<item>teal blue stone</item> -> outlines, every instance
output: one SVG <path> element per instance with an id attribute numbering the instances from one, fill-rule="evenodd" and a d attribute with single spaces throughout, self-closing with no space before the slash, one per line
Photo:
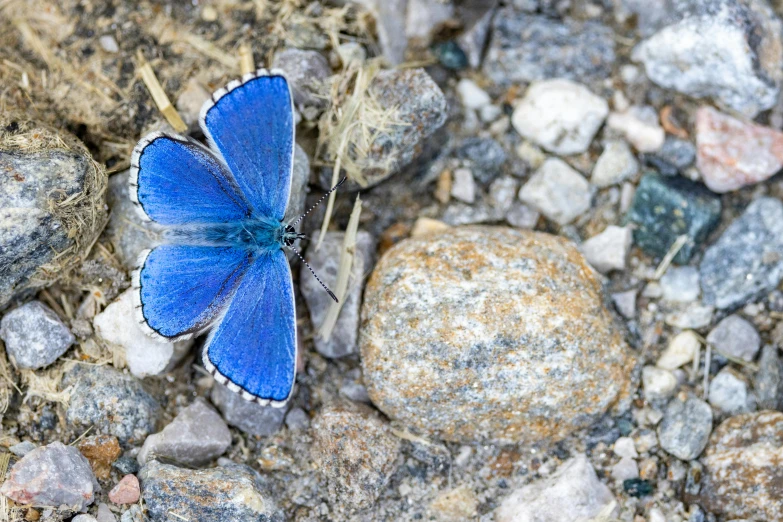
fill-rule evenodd
<path id="1" fill-rule="evenodd" d="M 637 190 L 631 207 L 626 217 L 626 222 L 635 225 L 633 233 L 634 243 L 646 253 L 655 257 L 663 257 L 680 235 L 688 235 L 688 240 L 673 260 L 675 264 L 686 264 L 720 222 L 721 203 L 719 198 L 703 186 L 681 177 L 664 177 L 656 173 L 648 173 L 643 176 Z"/>
<path id="2" fill-rule="evenodd" d="M 469 64 L 467 56 L 455 41 L 449 41 L 445 42 L 439 43 L 432 47 L 433 52 L 442 66 L 448 69 L 455 70 L 459 70 L 467 68 Z"/>

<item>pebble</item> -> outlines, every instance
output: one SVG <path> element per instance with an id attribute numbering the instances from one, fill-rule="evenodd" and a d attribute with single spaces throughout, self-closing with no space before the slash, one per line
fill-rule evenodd
<path id="1" fill-rule="evenodd" d="M 336 50 L 344 66 L 363 64 L 366 60 L 367 52 L 364 46 L 357 42 L 349 41 L 339 44 Z"/>
<path id="2" fill-rule="evenodd" d="M 468 109 L 477 110 L 490 104 L 491 100 L 490 96 L 473 81 L 464 77 L 457 83 L 456 90 L 464 107 Z"/>
<path id="3" fill-rule="evenodd" d="M 676 267 L 671 265 L 660 279 L 660 283 L 663 294 L 663 299 L 667 301 L 687 303 L 696 301 L 700 295 L 699 272 L 697 268 L 689 266 Z"/>
<path id="4" fill-rule="evenodd" d="M 769 409 L 774 410 L 779 410 L 781 406 L 783 397 L 783 367 L 778 352 L 778 347 L 772 343 L 764 346 L 761 351 L 761 355 L 758 363 L 759 369 L 754 378 L 754 392 L 756 396 L 759 410 Z"/>
<path id="5" fill-rule="evenodd" d="M 330 338 L 326 340 L 316 333 L 314 340 L 316 350 L 322 355 L 329 358 L 337 358 L 356 353 L 357 347 L 360 308 L 365 274 L 372 262 L 373 240 L 371 235 L 365 231 L 359 231 L 356 236 L 353 263 L 346 293 L 342 300 L 341 310 Z M 305 255 L 306 260 L 327 286 L 333 289 L 336 285 L 341 253 L 345 235 L 341 232 L 327 232 L 319 250 L 315 249 L 320 237 L 320 232 L 315 232 Z M 308 307 L 313 326 L 317 332 L 323 323 L 334 301 L 307 269 L 300 272 L 300 288 Z"/>
<path id="6" fill-rule="evenodd" d="M 281 427 L 286 415 L 286 408 L 277 408 L 270 405 L 264 406 L 245 400 L 221 384 L 214 383 L 211 393 L 211 399 L 221 412 L 226 422 L 230 425 L 235 427 L 248 434 L 256 436 L 269 436 L 277 432 Z"/>
<path id="7" fill-rule="evenodd" d="M 755 398 L 748 392 L 748 383 L 746 379 L 731 368 L 725 367 L 710 381 L 708 399 L 712 406 L 725 415 L 732 415 L 740 413 L 745 413 L 755 409 Z"/>
<path id="8" fill-rule="evenodd" d="M 713 306 L 704 306 L 696 304 L 688 304 L 683 310 L 672 312 L 665 316 L 665 323 L 670 326 L 681 329 L 692 329 L 697 330 L 709 326 L 712 322 L 715 310 Z"/>
<path id="9" fill-rule="evenodd" d="M 760 348 L 761 343 L 761 339 L 754 326 L 748 321 L 737 315 L 730 315 L 724 319 L 714 328 L 709 333 L 706 339 L 720 354 L 750 362 L 753 361 Z"/>
<path id="10" fill-rule="evenodd" d="M 109 479 L 112 465 L 119 457 L 121 453 L 121 449 L 117 438 L 109 435 L 93 435 L 83 439 L 78 443 L 78 448 L 82 455 L 88 459 L 94 473 L 98 479 L 105 480 Z"/>
<path id="11" fill-rule="evenodd" d="M 99 38 L 99 43 L 101 47 L 105 51 L 111 53 L 118 53 L 119 49 L 118 43 L 114 37 L 110 35 L 104 35 Z"/>
<path id="12" fill-rule="evenodd" d="M 614 140 L 607 143 L 601 155 L 594 166 L 590 180 L 592 184 L 598 187 L 608 187 L 619 183 L 636 175 L 639 169 L 639 165 L 637 160 L 627 143 L 620 140 Z"/>
<path id="13" fill-rule="evenodd" d="M 271 68 L 283 70 L 290 85 L 296 106 L 301 110 L 305 107 L 316 107 L 322 109 L 328 105 L 328 87 L 327 80 L 331 73 L 331 69 L 327 60 L 322 54 L 316 51 L 287 48 L 276 53 L 272 61 Z"/>
<path id="14" fill-rule="evenodd" d="M 767 180 L 783 168 L 783 132 L 771 128 L 742 121 L 706 106 L 700 108 L 696 115 L 697 166 L 707 188 L 717 193 L 726 193 Z"/>
<path id="15" fill-rule="evenodd" d="M 689 330 L 677 334 L 669 343 L 666 349 L 661 355 L 656 363 L 656 367 L 672 371 L 685 365 L 692 361 L 700 349 L 701 341 L 695 332 Z"/>
<path id="16" fill-rule="evenodd" d="M 132 376 L 124 374 L 109 366 L 95 366 L 77 365 L 63 376 L 62 387 L 73 386 L 66 411 L 66 420 L 68 424 L 82 430 L 92 426 L 96 433 L 107 433 L 118 438 L 121 444 L 141 443 L 147 435 L 154 431 L 161 412 L 160 405 L 144 389 L 140 382 Z"/>
<path id="17" fill-rule="evenodd" d="M 310 427 L 310 416 L 302 409 L 297 407 L 292 409 L 285 415 L 285 423 L 288 429 L 294 431 L 303 431 Z"/>
<path id="18" fill-rule="evenodd" d="M 611 468 L 611 474 L 612 478 L 619 482 L 631 479 L 635 479 L 639 477 L 639 468 L 637 463 L 633 458 L 623 457 Z"/>
<path id="19" fill-rule="evenodd" d="M 455 152 L 455 156 L 463 162 L 466 166 L 470 168 L 474 178 L 483 185 L 487 185 L 501 173 L 502 166 L 506 161 L 506 153 L 504 147 L 494 139 L 489 137 L 471 137 L 462 141 L 459 147 Z"/>
<path id="20" fill-rule="evenodd" d="M 98 522 L 96 518 L 88 514 L 79 514 L 71 519 L 71 522 Z"/>
<path id="21" fill-rule="evenodd" d="M 129 369 L 133 375 L 140 378 L 158 375 L 168 372 L 176 366 L 188 352 L 193 343 L 191 339 L 184 341 L 176 342 L 164 341 L 153 338 L 143 331 L 138 323 L 134 296 L 135 290 L 131 288 L 122 293 L 119 297 L 94 318 L 93 325 L 97 336 L 104 341 L 113 345 L 123 353 Z"/>
<path id="22" fill-rule="evenodd" d="M 687 235 L 689 239 L 672 260 L 677 264 L 686 264 L 720 221 L 721 203 L 717 197 L 702 186 L 682 178 L 665 178 L 657 174 L 649 173 L 643 176 L 637 188 L 627 220 L 636 225 L 633 235 L 635 244 L 651 256 L 661 257 L 665 255 L 680 235 Z"/>
<path id="23" fill-rule="evenodd" d="M 495 84 L 502 85 L 522 83 L 554 78 L 576 79 L 585 81 L 602 80 L 610 76 L 615 57 L 614 35 L 611 29 L 597 22 L 561 22 L 544 15 L 532 15 L 518 12 L 509 6 L 498 11 L 494 17 L 491 37 L 484 60 L 483 71 Z"/>
<path id="24" fill-rule="evenodd" d="M 584 177 L 559 158 L 548 158 L 520 190 L 519 198 L 522 202 L 542 213 L 547 218 L 561 225 L 570 223 L 589 209 L 591 201 L 591 192 L 589 184 Z"/>
<path id="25" fill-rule="evenodd" d="M 453 182 L 451 192 L 451 196 L 460 201 L 470 204 L 474 203 L 476 196 L 476 186 L 471 169 L 459 168 L 453 172 Z"/>
<path id="26" fill-rule="evenodd" d="M 591 266 L 602 273 L 607 273 L 613 270 L 625 270 L 632 241 L 632 230 L 628 227 L 618 227 L 610 224 L 604 231 L 588 239 L 581 245 L 580 249 Z"/>
<path id="27" fill-rule="evenodd" d="M 507 214 L 514 205 L 518 193 L 519 185 L 518 181 L 512 176 L 506 175 L 496 179 L 491 183 L 488 191 L 490 204 L 500 212 Z"/>
<path id="28" fill-rule="evenodd" d="M 141 506 L 135 504 L 130 506 L 127 510 L 122 513 L 120 522 L 145 522 L 148 520 L 145 516 Z"/>
<path id="29" fill-rule="evenodd" d="M 20 369 L 38 369 L 50 365 L 66 352 L 75 341 L 75 337 L 68 328 L 50 308 L 39 301 L 32 301 L 5 314 L 0 321 L 0 338 L 4 341 L 7 355 L 13 364 Z"/>
<path id="30" fill-rule="evenodd" d="M 458 45 L 464 52 L 471 68 L 476 69 L 480 67 L 487 45 L 491 29 L 492 21 L 496 12 L 496 7 L 492 4 L 475 4 L 475 6 L 484 9 L 478 13 L 484 13 L 465 24 L 466 28 L 457 38 Z"/>
<path id="31" fill-rule="evenodd" d="M 731 417 L 717 427 L 702 458 L 704 468 L 699 492 L 686 496 L 687 502 L 697 502 L 706 510 L 727 519 L 763 520 L 783 520 L 783 483 L 781 479 L 780 454 L 783 447 L 783 413 L 763 410 L 762 412 L 743 414 Z"/>
<path id="32" fill-rule="evenodd" d="M 118 471 L 123 475 L 130 474 L 135 474 L 139 472 L 140 467 L 135 457 L 127 456 L 120 456 L 116 461 L 112 463 L 112 467 Z"/>
<path id="33" fill-rule="evenodd" d="M 86 248 L 92 245 L 106 218 L 104 195 L 107 179 L 105 169 L 93 160 L 88 150 L 75 136 L 31 121 L 28 115 L 12 121 L 13 114 L 4 110 L 0 128 L 14 128 L 13 132 L 0 132 L 0 213 L 0 295 L 0 309 L 5 308 L 14 297 L 23 298 L 56 281 L 63 274 L 61 269 L 73 261 L 87 257 Z M 74 202 L 56 212 L 57 202 L 69 199 Z"/>
<path id="34" fill-rule="evenodd" d="M 633 289 L 628 291 L 611 294 L 612 299 L 618 312 L 626 319 L 633 319 L 636 315 L 636 306 L 637 290 Z"/>
<path id="35" fill-rule="evenodd" d="M 654 108 L 647 106 L 633 106 L 621 113 L 612 112 L 607 119 L 607 126 L 623 135 L 639 152 L 646 153 L 658 151 L 664 144 L 665 132 L 658 121 L 658 116 Z"/>
<path id="36" fill-rule="evenodd" d="M 182 465 L 195 467 L 204 465 L 214 460 L 225 452 L 231 444 L 231 433 L 222 418 L 204 399 L 197 398 L 194 402 L 184 409 L 160 432 L 147 437 L 137 457 L 139 463 L 143 465 L 153 459 L 169 459 Z"/>
<path id="37" fill-rule="evenodd" d="M 600 481 L 587 457 L 580 454 L 564 463 L 550 476 L 531 483 L 516 490 L 503 500 L 494 513 L 496 522 L 548 522 L 582 520 L 589 520 L 595 517 L 609 504 L 615 501 L 610 489 Z"/>
<path id="38" fill-rule="evenodd" d="M 120 481 L 108 494 L 109 500 L 115 504 L 121 505 L 124 504 L 134 504 L 140 499 L 140 486 L 138 478 L 134 475 L 129 474 L 123 477 Z"/>
<path id="39" fill-rule="evenodd" d="M 367 186 L 375 185 L 409 164 L 421 150 L 424 140 L 444 124 L 447 116 L 447 103 L 444 94 L 428 74 L 420 67 L 395 70 L 385 70 L 378 73 L 372 82 L 369 89 L 378 102 L 380 110 L 389 111 L 394 110 L 394 120 L 398 124 L 390 125 L 377 133 L 367 157 L 362 160 L 363 169 L 362 173 L 367 181 Z"/>
<path id="40" fill-rule="evenodd" d="M 66 446 L 59 442 L 54 443 L 34 449 L 13 465 L 7 478 L 0 489 L 0 493 L 19 504 L 45 507 L 50 506 L 56 507 L 65 506 L 74 511 L 82 511 L 93 502 L 94 494 L 99 488 L 87 459 L 73 446 Z"/>
<path id="41" fill-rule="evenodd" d="M 651 402 L 667 400 L 673 396 L 677 388 L 678 384 L 677 379 L 671 371 L 653 366 L 644 366 L 642 373 L 642 382 L 644 398 Z"/>
<path id="42" fill-rule="evenodd" d="M 618 438 L 614 443 L 613 447 L 613 451 L 617 456 L 621 457 L 634 458 L 632 459 L 638 458 L 638 454 L 636 450 L 634 442 L 632 438 L 627 436 Z"/>
<path id="43" fill-rule="evenodd" d="M 440 234 L 404 240 L 385 253 L 373 273 L 366 289 L 360 340 L 364 381 L 374 405 L 393 419 L 447 441 L 532 441 L 559 439 L 600 417 L 606 410 L 622 410 L 627 403 L 635 360 L 605 307 L 601 283 L 572 243 L 554 236 L 499 227 L 472 226 L 447 230 Z"/>
<path id="44" fill-rule="evenodd" d="M 24 457 L 28 453 L 38 447 L 37 445 L 30 441 L 23 441 L 13 445 L 8 448 L 10 452 L 14 455 L 18 457 Z"/>
<path id="45" fill-rule="evenodd" d="M 454 17 L 455 6 L 451 1 L 431 0 L 408 0 L 406 14 L 406 35 L 409 41 L 409 45 L 416 45 L 425 46 L 429 45 L 436 30 L 441 29 Z"/>
<path id="46" fill-rule="evenodd" d="M 188 126 L 190 132 L 196 132 L 200 131 L 199 124 L 199 119 L 201 107 L 210 99 L 212 93 L 207 90 L 198 79 L 194 77 L 188 80 L 184 88 L 176 100 L 176 108 L 185 124 Z M 115 207 L 111 206 L 112 210 Z"/>
<path id="47" fill-rule="evenodd" d="M 252 471 L 241 466 L 219 467 L 200 470 L 191 470 L 151 461 L 142 468 L 139 474 L 142 490 L 142 498 L 148 515 L 153 522 L 176 520 L 207 521 L 258 522 L 262 520 L 272 520 L 277 511 L 274 501 L 257 489 L 255 477 Z"/>
<path id="48" fill-rule="evenodd" d="M 783 278 L 783 203 L 776 199 L 768 197 L 763 197 L 752 202 L 741 216 L 733 221 L 718 239 L 705 252 L 700 267 L 700 278 L 704 303 L 715 306 L 720 309 L 735 309 L 775 289 Z"/>
<path id="49" fill-rule="evenodd" d="M 312 425 L 313 442 L 310 450 L 313 463 L 329 483 L 328 494 L 333 504 L 343 503 L 353 509 L 362 509 L 371 506 L 385 488 L 398 465 L 398 457 L 400 450 L 400 439 L 393 435 L 389 426 L 377 413 L 364 405 L 350 405 L 342 402 L 324 407 L 314 419 Z"/>
<path id="50" fill-rule="evenodd" d="M 527 90 L 524 97 L 514 110 L 511 120 L 513 126 L 519 134 L 547 150 L 559 155 L 570 155 L 585 152 L 590 145 L 594 136 L 608 115 L 608 104 L 604 99 L 592 93 L 587 87 L 569 80 L 554 79 L 534 83 Z"/>
<path id="51" fill-rule="evenodd" d="M 711 408 L 706 402 L 694 397 L 689 397 L 684 401 L 679 398 L 672 399 L 665 410 L 663 418 L 658 428 L 658 437 L 661 447 L 668 453 L 682 460 L 692 460 L 697 458 L 703 451 L 708 441 L 712 427 L 713 416 Z"/>
<path id="52" fill-rule="evenodd" d="M 719 104 L 751 117 L 775 105 L 779 92 L 780 71 L 783 66 L 783 54 L 780 47 L 781 22 L 766 2 L 746 2 L 739 0 L 708 0 L 694 4 L 687 2 L 677 3 L 670 23 L 635 47 L 632 53 L 633 60 L 644 64 L 647 75 L 656 84 L 697 98 L 711 97 Z"/>
<path id="53" fill-rule="evenodd" d="M 99 503 L 96 517 L 98 522 L 116 522 L 116 518 L 107 504 Z"/>
<path id="54" fill-rule="evenodd" d="M 514 201 L 505 216 L 508 223 L 514 227 L 522 229 L 534 229 L 536 226 L 540 218 L 540 213 L 531 207 L 519 201 Z"/>
<path id="55" fill-rule="evenodd" d="M 445 522 L 454 522 L 474 519 L 478 514 L 479 501 L 476 495 L 469 486 L 464 485 L 453 489 L 449 489 L 439 492 L 437 496 L 430 505 L 430 510 L 435 514 L 435 520 Z"/>
<path id="56" fill-rule="evenodd" d="M 656 169 L 661 174 L 667 176 L 673 176 L 685 173 L 689 167 L 693 164 L 696 158 L 696 147 L 689 141 L 669 136 L 667 136 L 661 149 L 652 154 L 644 154 L 645 163 Z"/>

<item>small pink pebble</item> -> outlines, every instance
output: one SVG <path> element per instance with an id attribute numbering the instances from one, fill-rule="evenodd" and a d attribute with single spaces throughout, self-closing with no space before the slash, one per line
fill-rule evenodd
<path id="1" fill-rule="evenodd" d="M 140 494 L 140 486 L 136 475 L 130 474 L 122 478 L 118 484 L 109 492 L 109 500 L 115 504 L 134 504 L 139 500 Z"/>

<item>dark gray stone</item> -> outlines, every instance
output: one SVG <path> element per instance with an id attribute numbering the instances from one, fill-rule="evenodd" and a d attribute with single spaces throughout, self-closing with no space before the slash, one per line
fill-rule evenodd
<path id="1" fill-rule="evenodd" d="M 18 457 L 24 457 L 28 453 L 38 447 L 37 445 L 29 441 L 23 441 L 21 442 L 9 447 L 10 452 Z"/>
<path id="2" fill-rule="evenodd" d="M 702 186 L 683 178 L 665 178 L 657 174 L 648 173 L 644 176 L 637 188 L 632 205 L 626 219 L 636 225 L 633 232 L 634 242 L 648 254 L 658 257 L 664 256 L 680 235 L 688 235 L 688 241 L 674 258 L 676 264 L 686 264 L 719 222 L 721 209 L 720 199 Z"/>
<path id="3" fill-rule="evenodd" d="M 669 402 L 658 430 L 658 437 L 661 447 L 667 452 L 682 460 L 692 460 L 697 458 L 705 448 L 712 430 L 713 417 L 711 408 L 706 402 L 694 397 L 690 397 L 685 401 L 676 398 Z"/>
<path id="4" fill-rule="evenodd" d="M 778 352 L 778 347 L 773 344 L 763 346 L 758 363 L 759 368 L 754 379 L 754 387 L 759 409 L 779 410 L 783 405 L 783 368 Z"/>
<path id="5" fill-rule="evenodd" d="M 147 437 L 138 455 L 139 464 L 143 464 L 153 459 L 169 459 L 182 465 L 194 467 L 204 465 L 217 458 L 225 452 L 231 444 L 231 433 L 219 414 L 201 398 L 197 398 L 193 403 L 183 410 L 160 432 Z"/>
<path id="6" fill-rule="evenodd" d="M 474 178 L 484 185 L 487 185 L 500 174 L 502 167 L 506 161 L 507 157 L 505 150 L 502 145 L 492 138 L 486 137 L 472 137 L 464 140 L 454 153 L 456 157 L 465 161 L 467 165 L 471 168 Z"/>
<path id="7" fill-rule="evenodd" d="M 270 405 L 264 406 L 245 400 L 238 394 L 231 391 L 223 385 L 215 383 L 212 389 L 211 396 L 212 402 L 218 407 L 227 423 L 251 435 L 268 436 L 277 432 L 283 424 L 287 408 L 277 408 Z"/>
<path id="8" fill-rule="evenodd" d="M 272 499 L 265 496 L 256 487 L 254 474 L 238 466 L 213 468 L 201 470 L 189 470 L 152 461 L 141 469 L 139 476 L 144 504 L 151 522 L 169 522 L 173 519 L 200 521 L 267 522 L 282 520 L 276 513 L 276 508 Z"/>
<path id="9" fill-rule="evenodd" d="M 74 343 L 75 338 L 68 328 L 50 308 L 38 301 L 32 301 L 5 314 L 0 321 L 0 337 L 5 343 L 7 354 L 16 367 L 22 369 L 38 369 L 49 365 L 56 361 Z"/>
<path id="10" fill-rule="evenodd" d="M 140 381 L 109 366 L 94 366 L 78 365 L 63 376 L 62 387 L 73 386 L 66 413 L 66 420 L 70 426 L 83 430 L 89 427 L 93 428 L 93 433 L 104 433 L 116 436 L 122 444 L 141 443 L 150 433 L 154 432 L 161 410 L 156 400 L 145 391 Z"/>
<path id="11" fill-rule="evenodd" d="M 742 215 L 733 222 L 715 243 L 706 250 L 700 266 L 700 278 L 704 303 L 723 309 L 734 309 L 775 289 L 783 277 L 783 204 L 777 199 L 763 197 L 750 204 Z"/>
<path id="12" fill-rule="evenodd" d="M 4 495 L 19 504 L 46 507 L 58 507 L 63 506 L 75 511 L 81 511 L 93 502 L 94 492 L 100 489 L 96 481 L 88 461 L 74 446 L 66 446 L 59 442 L 55 442 L 35 449 L 28 453 L 12 467 L 9 476 L 0 489 L 0 494 Z"/>
<path id="13" fill-rule="evenodd" d="M 509 7 L 498 10 L 494 18 L 492 35 L 482 69 L 493 82 L 501 85 L 555 78 L 562 78 L 586 82 L 603 79 L 609 76 L 615 59 L 614 36 L 610 28 L 597 22 L 561 22 L 545 16 L 520 13 Z"/>

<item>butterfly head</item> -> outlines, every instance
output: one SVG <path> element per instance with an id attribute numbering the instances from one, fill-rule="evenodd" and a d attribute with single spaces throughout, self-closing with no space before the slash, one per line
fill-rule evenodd
<path id="1" fill-rule="evenodd" d="M 282 235 L 282 243 L 287 247 L 293 246 L 294 242 L 297 240 L 305 239 L 307 237 L 302 233 L 298 233 L 292 225 L 287 225 L 283 228 Z"/>

